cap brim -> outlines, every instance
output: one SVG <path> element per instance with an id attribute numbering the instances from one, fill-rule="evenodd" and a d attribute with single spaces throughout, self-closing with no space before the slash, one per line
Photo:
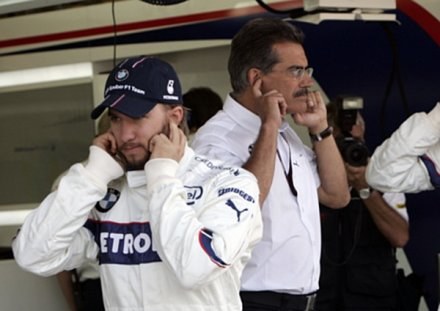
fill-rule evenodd
<path id="1" fill-rule="evenodd" d="M 150 111 L 156 104 L 156 102 L 150 101 L 148 99 L 129 96 L 126 94 L 115 94 L 109 96 L 99 105 L 92 111 L 91 116 L 92 119 L 97 119 L 103 112 L 106 108 L 110 108 L 114 109 L 119 112 L 132 118 L 138 118 L 142 117 Z"/>

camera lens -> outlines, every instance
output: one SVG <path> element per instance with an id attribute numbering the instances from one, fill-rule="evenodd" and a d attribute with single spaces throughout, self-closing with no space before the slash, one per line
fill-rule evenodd
<path id="1" fill-rule="evenodd" d="M 368 162 L 369 151 L 366 145 L 361 141 L 355 138 L 351 137 L 343 137 L 337 140 L 339 150 L 340 150 L 343 160 L 352 166 L 366 166 Z"/>

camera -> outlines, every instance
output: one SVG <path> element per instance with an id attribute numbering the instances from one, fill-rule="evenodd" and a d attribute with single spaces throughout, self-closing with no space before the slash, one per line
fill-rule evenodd
<path id="1" fill-rule="evenodd" d="M 369 155 L 368 147 L 360 139 L 353 137 L 350 133 L 352 128 L 356 123 L 358 111 L 363 108 L 363 100 L 361 97 L 351 96 L 339 96 L 336 100 L 336 108 L 337 110 L 335 114 L 336 118 L 335 123 L 341 132 L 336 138 L 336 142 L 342 157 L 345 162 L 352 166 L 367 166 Z"/>
<path id="2" fill-rule="evenodd" d="M 336 139 L 337 144 L 342 156 L 343 160 L 352 166 L 366 166 L 368 162 L 369 151 L 366 145 L 360 140 L 356 138 L 349 136 L 344 137 L 340 137 Z"/>

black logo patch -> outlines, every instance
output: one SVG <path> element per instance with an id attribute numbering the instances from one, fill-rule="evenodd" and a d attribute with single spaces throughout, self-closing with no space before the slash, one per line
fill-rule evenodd
<path id="1" fill-rule="evenodd" d="M 108 188 L 108 190 L 104 198 L 98 202 L 96 203 L 95 208 L 100 212 L 104 213 L 109 211 L 115 204 L 119 199 L 120 195 L 120 191 L 116 189 L 110 188 Z"/>
<path id="2" fill-rule="evenodd" d="M 128 70 L 124 69 L 122 69 L 118 71 L 115 76 L 115 80 L 119 82 L 126 80 L 129 76 L 129 74 Z"/>

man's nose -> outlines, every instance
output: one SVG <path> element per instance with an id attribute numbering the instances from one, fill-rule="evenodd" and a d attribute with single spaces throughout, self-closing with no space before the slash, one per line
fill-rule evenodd
<path id="1" fill-rule="evenodd" d="M 314 85 L 314 79 L 310 76 L 306 74 L 301 78 L 299 85 L 302 87 L 310 87 Z"/>
<path id="2" fill-rule="evenodd" d="M 121 122 L 120 129 L 120 133 L 122 141 L 125 142 L 132 140 L 135 136 L 135 127 L 133 123 L 127 120 L 125 120 Z"/>

